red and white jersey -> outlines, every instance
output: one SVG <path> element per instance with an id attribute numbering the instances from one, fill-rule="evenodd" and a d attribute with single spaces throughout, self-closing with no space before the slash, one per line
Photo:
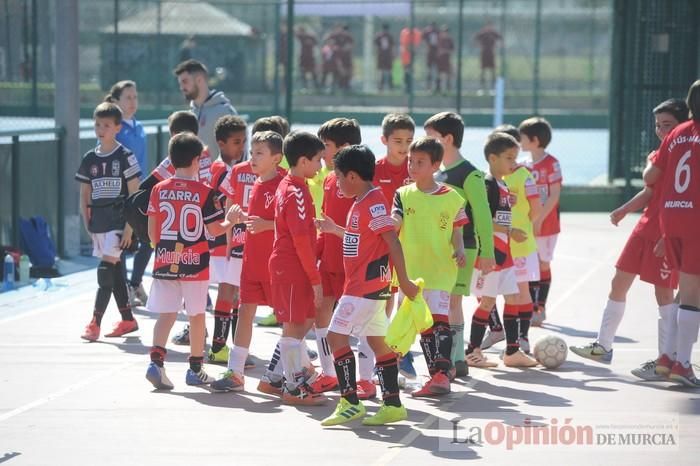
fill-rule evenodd
<path id="1" fill-rule="evenodd" d="M 408 162 L 407 158 L 400 166 L 393 165 L 385 158 L 376 162 L 373 184 L 381 189 L 385 197 L 388 202 L 393 202 L 394 196 L 397 189 L 411 183 L 410 176 L 408 172 Z"/>
<path id="2" fill-rule="evenodd" d="M 225 197 L 218 189 L 231 167 L 219 158 L 212 163 L 210 167 L 210 177 L 211 181 L 210 184 L 214 190 L 214 194 L 217 207 L 223 208 L 225 205 Z M 226 234 L 223 234 L 210 241 L 210 257 L 226 257 L 226 246 L 227 242 L 226 238 Z"/>
<path id="3" fill-rule="evenodd" d="M 345 274 L 344 295 L 360 297 L 371 299 L 388 299 L 390 295 L 390 287 L 392 275 L 389 263 L 389 248 L 380 234 L 394 230 L 394 225 L 390 216 L 391 210 L 382 191 L 378 188 L 374 188 L 354 202 L 348 215 L 346 228 L 343 238 L 343 258 Z"/>
<path id="4" fill-rule="evenodd" d="M 253 186 L 257 178 L 253 172 L 249 160 L 241 163 L 234 165 L 222 182 L 218 190 L 225 195 L 232 203 L 240 206 L 243 211 L 247 213 L 249 205 L 249 201 Z M 243 246 L 245 242 L 245 224 L 241 223 L 234 226 L 231 233 L 231 257 L 243 258 Z"/>
<path id="5" fill-rule="evenodd" d="M 344 228 L 348 217 L 348 213 L 354 202 L 354 199 L 345 197 L 342 193 L 337 184 L 337 177 L 334 172 L 330 172 L 324 181 L 323 190 L 323 194 L 322 211 L 338 225 Z M 343 269 L 343 244 L 342 239 L 337 236 L 332 234 L 322 233 L 320 237 L 322 251 L 321 253 L 320 270 L 333 273 L 340 273 Z"/>
<path id="6" fill-rule="evenodd" d="M 172 177 L 157 184 L 151 192 L 147 214 L 156 218 L 157 238 L 152 238 L 155 243 L 155 261 L 153 277 L 159 279 L 194 281 L 209 279 L 209 246 L 207 241 L 205 225 L 224 219 L 224 211 L 214 205 L 214 192 L 206 185 L 198 181 L 176 177 Z"/>
<path id="7" fill-rule="evenodd" d="M 535 180 L 540 197 L 541 204 L 544 205 L 550 195 L 552 185 L 561 185 L 563 182 L 563 177 L 559 162 L 555 157 L 547 153 L 543 158 L 536 162 L 534 162 L 530 159 L 523 164 L 530 169 Z M 556 234 L 560 232 L 559 204 L 558 202 L 554 208 L 542 223 L 541 230 L 538 236 L 547 236 Z"/>
<path id="8" fill-rule="evenodd" d="M 272 253 L 268 263 L 271 283 L 302 283 L 320 284 L 320 275 L 316 267 L 316 229 L 314 223 L 314 217 L 315 209 L 311 195 L 304 179 L 288 174 L 280 181 L 275 196 L 274 204 L 275 220 L 275 233 Z M 299 245 L 305 246 L 300 249 Z"/>
<path id="9" fill-rule="evenodd" d="M 659 148 L 657 160 L 653 163 L 663 172 L 663 177 L 658 184 L 660 192 L 660 226 L 665 237 L 689 238 L 698 239 L 697 227 L 700 223 L 700 123 L 691 120 L 677 126 L 666 137 Z"/>
<path id="10" fill-rule="evenodd" d="M 661 231 L 659 221 L 661 192 L 660 188 L 661 184 L 658 180 L 654 185 L 649 185 L 652 190 L 652 195 L 633 230 L 633 235 L 637 235 L 654 242 L 658 240 L 661 236 Z M 659 151 L 657 150 L 650 153 L 649 160 L 652 165 L 657 166 Z"/>
<path id="11" fill-rule="evenodd" d="M 246 246 L 243 255 L 242 273 L 246 276 L 246 280 L 269 282 L 270 278 L 267 259 L 271 256 L 274 242 L 274 229 L 254 234 L 247 231 L 245 237 Z M 275 220 L 274 203 L 276 191 L 283 177 L 279 174 L 272 179 L 264 182 L 258 178 L 253 186 L 249 202 L 248 215 L 259 217 L 266 220 Z"/>
<path id="12" fill-rule="evenodd" d="M 208 148 L 205 146 L 203 151 L 198 160 L 199 168 L 198 181 L 201 181 L 211 186 L 212 176 L 210 168 L 212 164 Z M 168 156 L 152 171 L 152 175 L 156 177 L 160 182 L 171 177 L 175 176 L 176 170 Z"/>

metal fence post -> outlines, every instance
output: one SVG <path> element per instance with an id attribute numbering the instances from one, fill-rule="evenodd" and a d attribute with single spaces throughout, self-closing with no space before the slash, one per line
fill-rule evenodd
<path id="1" fill-rule="evenodd" d="M 162 133 L 163 133 L 161 124 L 157 124 L 156 137 L 156 158 L 158 165 L 163 160 L 162 139 Z"/>
<path id="2" fill-rule="evenodd" d="M 12 135 L 11 156 L 11 211 L 12 233 L 12 244 L 15 248 L 19 246 L 19 219 L 20 197 L 20 179 L 19 160 L 20 156 L 19 135 Z"/>
<path id="3" fill-rule="evenodd" d="M 59 257 L 66 257 L 65 240 L 65 212 L 64 210 L 65 176 L 58 176 L 57 191 L 57 241 Z M 64 128 L 60 128 L 56 133 L 57 139 L 57 173 L 63 174 L 65 167 Z"/>
<path id="4" fill-rule="evenodd" d="M 414 105 L 415 84 L 416 80 L 414 75 L 415 65 L 414 67 L 415 55 L 414 37 L 415 21 L 415 0 L 411 0 L 410 5 L 409 48 L 410 57 L 408 77 L 408 89 L 409 93 L 408 108 L 408 112 L 412 114 Z"/>
<path id="5" fill-rule="evenodd" d="M 540 77 L 540 64 L 541 42 L 541 27 L 542 5 L 542 0 L 537 0 L 536 7 L 535 38 L 534 56 L 533 77 L 533 114 L 536 115 L 539 111 L 539 89 L 540 85 L 539 81 Z"/>
<path id="6" fill-rule="evenodd" d="M 280 70 L 279 72 L 280 65 L 279 61 L 281 54 L 280 46 L 281 34 L 280 35 L 281 17 L 280 13 L 281 5 L 279 1 L 274 4 L 275 12 L 274 18 L 275 30 L 274 38 L 275 42 L 274 49 L 274 61 L 273 59 L 274 67 L 273 73 L 274 103 L 274 114 L 278 115 L 280 111 L 280 104 L 279 100 L 280 88 Z"/>
<path id="7" fill-rule="evenodd" d="M 290 125 L 292 124 L 293 120 L 292 116 L 294 67 L 294 42 L 295 38 L 294 33 L 294 0 L 287 0 L 287 16 L 286 20 L 287 26 L 287 68 L 285 77 L 286 81 L 285 106 L 285 115 Z"/>
<path id="8" fill-rule="evenodd" d="M 464 0 L 459 0 L 458 29 L 458 44 L 457 59 L 458 65 L 457 65 L 456 88 L 456 110 L 457 114 L 461 114 L 461 108 L 462 72 L 463 38 L 463 18 Z"/>
<path id="9" fill-rule="evenodd" d="M 38 15 L 37 0 L 32 0 L 31 6 L 32 24 L 32 39 L 31 37 L 32 45 L 31 72 L 32 80 L 31 101 L 32 115 L 38 116 L 38 86 L 37 82 L 38 66 L 37 54 L 38 48 Z"/>

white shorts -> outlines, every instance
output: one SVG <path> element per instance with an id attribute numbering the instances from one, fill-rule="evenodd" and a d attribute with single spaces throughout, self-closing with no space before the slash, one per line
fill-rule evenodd
<path id="1" fill-rule="evenodd" d="M 205 280 L 193 281 L 168 280 L 154 279 L 151 286 L 149 296 L 146 307 L 149 311 L 156 313 L 168 313 L 179 312 L 183 307 L 183 301 L 185 311 L 188 316 L 196 316 L 205 312 L 207 301 L 207 295 L 209 282 Z"/>
<path id="2" fill-rule="evenodd" d="M 110 256 L 119 258 L 123 252 L 120 246 L 123 230 L 113 230 L 105 233 L 92 233 L 90 234 L 93 244 L 93 256 L 96 257 Z"/>
<path id="3" fill-rule="evenodd" d="M 491 272 L 483 276 L 479 270 L 475 270 L 472 277 L 471 292 L 474 296 L 480 297 L 484 296 L 494 298 L 498 296 L 514 295 L 519 293 L 514 267 Z"/>
<path id="4" fill-rule="evenodd" d="M 538 255 L 537 251 L 536 251 L 525 257 L 514 257 L 513 259 L 516 278 L 517 283 L 524 283 L 532 281 L 540 281 L 540 273 Z"/>
<path id="5" fill-rule="evenodd" d="M 449 316 L 450 292 L 442 290 L 428 289 L 424 289 L 422 293 L 423 297 L 427 304 L 431 314 Z M 405 296 L 401 291 L 399 294 L 399 305 L 404 301 Z"/>
<path id="6" fill-rule="evenodd" d="M 228 258 L 219 256 L 210 257 L 210 283 L 214 284 L 223 283 L 230 284 L 236 286 L 240 286 L 240 282 L 242 266 L 242 258 Z"/>
<path id="7" fill-rule="evenodd" d="M 373 300 L 359 297 L 342 295 L 333 313 L 328 330 L 342 335 L 369 336 L 385 336 L 388 328 L 388 319 L 385 312 L 386 304 L 386 300 Z"/>
<path id="8" fill-rule="evenodd" d="M 537 244 L 539 260 L 543 262 L 551 262 L 553 259 L 553 255 L 556 244 L 558 237 L 558 233 L 554 235 L 544 236 L 539 236 L 535 238 Z"/>

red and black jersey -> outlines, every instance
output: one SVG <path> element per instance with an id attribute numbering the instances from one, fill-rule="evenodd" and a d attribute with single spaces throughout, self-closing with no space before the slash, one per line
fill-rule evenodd
<path id="1" fill-rule="evenodd" d="M 344 295 L 360 297 L 371 299 L 388 299 L 390 295 L 391 271 L 389 264 L 389 247 L 381 236 L 385 232 L 394 231 L 394 225 L 387 200 L 379 188 L 374 188 L 355 201 L 350 209 L 343 239 L 343 258 L 345 274 Z"/>
<path id="2" fill-rule="evenodd" d="M 199 171 L 198 172 L 198 181 L 201 181 L 211 186 L 212 174 L 210 168 L 212 164 L 209 152 L 206 146 L 198 158 Z M 158 181 L 162 181 L 175 175 L 175 168 L 168 157 L 163 160 L 151 173 Z"/>
<path id="3" fill-rule="evenodd" d="M 155 243 L 155 261 L 153 277 L 158 279 L 196 281 L 209 279 L 209 246 L 207 241 L 205 225 L 224 219 L 223 210 L 216 207 L 213 190 L 203 183 L 194 180 L 173 177 L 157 184 L 152 190 L 147 215 L 155 217 L 156 223 L 157 237 L 152 239 Z"/>
<path id="4" fill-rule="evenodd" d="M 210 175 L 211 185 L 214 191 L 215 200 L 218 208 L 223 208 L 225 205 L 225 195 L 218 190 L 219 187 L 225 178 L 231 168 L 224 162 L 220 159 L 216 159 L 210 167 L 211 177 Z M 227 244 L 226 233 L 218 236 L 209 242 L 210 250 L 210 255 L 213 257 L 225 257 L 226 253 L 226 246 Z"/>
<path id="5" fill-rule="evenodd" d="M 234 165 L 217 189 L 235 204 L 239 205 L 243 211 L 247 213 L 249 205 L 250 194 L 257 177 L 253 172 L 251 166 L 250 161 L 246 161 Z M 243 258 L 243 248 L 245 240 L 245 224 L 241 223 L 234 226 L 231 233 L 231 257 L 239 258 Z"/>
<path id="6" fill-rule="evenodd" d="M 491 174 L 487 174 L 484 179 L 490 208 L 492 215 L 493 222 L 498 225 L 508 228 L 510 228 L 512 224 L 511 210 L 512 202 L 510 193 L 505 183 L 501 180 L 495 179 Z M 512 257 L 510 251 L 510 237 L 507 233 L 503 233 L 494 231 L 494 248 L 496 264 L 496 271 L 513 266 Z M 478 258 L 476 267 L 478 268 Z"/>

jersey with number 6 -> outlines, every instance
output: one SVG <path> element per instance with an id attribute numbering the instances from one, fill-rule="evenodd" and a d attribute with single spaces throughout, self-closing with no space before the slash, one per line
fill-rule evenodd
<path id="1" fill-rule="evenodd" d="M 697 226 L 700 220 L 700 123 L 692 120 L 675 127 L 666 137 L 659 148 L 659 152 L 655 165 L 663 172 L 663 178 L 659 186 L 661 193 L 660 208 L 660 220 L 662 232 L 668 237 L 697 237 Z"/>
<path id="2" fill-rule="evenodd" d="M 153 277 L 158 279 L 192 281 L 209 280 L 209 246 L 206 235 L 205 225 L 223 219 L 224 215 L 222 209 L 215 207 L 213 191 L 205 184 L 194 180 L 173 177 L 157 184 L 151 192 L 147 214 L 156 219 L 157 238 L 152 238 L 155 242 L 155 261 Z"/>

